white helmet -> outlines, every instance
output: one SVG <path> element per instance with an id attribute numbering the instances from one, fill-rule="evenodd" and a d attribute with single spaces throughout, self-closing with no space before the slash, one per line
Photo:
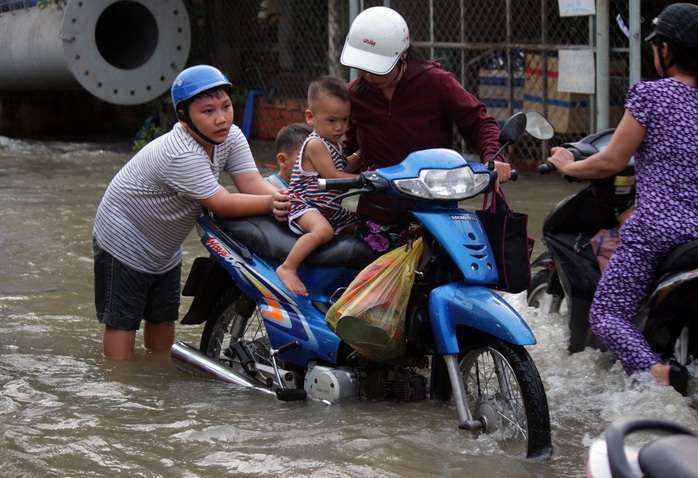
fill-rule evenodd
<path id="1" fill-rule="evenodd" d="M 384 75 L 391 71 L 404 51 L 406 51 L 410 45 L 409 29 L 403 17 L 395 11 L 386 7 L 379 6 L 366 9 L 355 18 L 348 32 L 340 60 L 343 65 L 356 68 L 378 75 Z"/>

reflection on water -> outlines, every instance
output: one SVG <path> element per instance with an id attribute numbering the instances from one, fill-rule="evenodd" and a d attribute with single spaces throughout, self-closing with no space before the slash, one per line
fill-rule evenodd
<path id="1" fill-rule="evenodd" d="M 675 420 L 698 430 L 697 418 L 691 403 L 669 389 L 649 382 L 634 386 L 610 356 L 591 350 L 570 357 L 566 352 L 566 327 L 562 317 L 543 314 L 526 306 L 523 294 L 506 297 L 530 324 L 540 343 L 529 348 L 544 381 L 549 398 L 555 453 L 550 463 L 538 463 L 509 458 L 485 438 L 476 439 L 455 428 L 456 412 L 451 406 L 426 402 L 403 404 L 351 400 L 328 406 L 317 402 L 283 403 L 254 391 L 191 376 L 174 369 L 167 354 L 151 354 L 140 350 L 133 361 L 110 362 L 101 357 L 101 329 L 93 314 L 91 230 L 95 209 L 110 179 L 129 157 L 128 146 L 75 143 L 31 143 L 0 138 L 0 204 L 3 220 L 0 237 L 4 250 L 0 260 L 0 457 L 3 476 L 166 476 L 199 477 L 223 474 L 265 476 L 464 476 L 584 476 L 585 453 L 592 440 L 601 435 L 607 422 L 622 414 L 646 414 Z M 531 214 L 531 233 L 537 234 L 546 211 L 575 188 L 555 178 L 525 177 L 506 191 L 515 208 Z M 185 272 L 202 249 L 194 235 L 185 243 Z M 178 339 L 197 345 L 201 328 L 179 326 Z"/>

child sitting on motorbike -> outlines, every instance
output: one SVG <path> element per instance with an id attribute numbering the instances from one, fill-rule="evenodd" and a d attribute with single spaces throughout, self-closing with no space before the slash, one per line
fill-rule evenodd
<path id="1" fill-rule="evenodd" d="M 289 226 L 294 233 L 301 235 L 284 262 L 277 268 L 276 272 L 283 285 L 292 293 L 307 296 L 308 292 L 297 273 L 298 267 L 316 248 L 330 241 L 335 233 L 354 229 L 356 218 L 354 212 L 331 200 L 341 191 L 318 191 L 318 178 L 340 178 L 357 176 L 349 173 L 357 170 L 361 162 L 360 154 L 355 153 L 348 158 L 342 154 L 341 141 L 348 127 L 350 112 L 349 92 L 345 81 L 338 77 L 324 76 L 312 82 L 308 90 L 308 108 L 305 113 L 306 122 L 314 128 L 313 132 L 305 141 L 295 162 L 289 187 L 290 207 L 288 218 Z"/>
<path id="2" fill-rule="evenodd" d="M 620 360 L 627 373 L 648 372 L 662 384 L 671 385 L 682 394 L 686 394 L 688 375 L 686 368 L 678 364 L 665 364 L 660 361 L 640 332 L 631 321 L 642 300 L 648 293 L 658 264 L 674 247 L 698 238 L 698 95 L 698 5 L 678 3 L 666 7 L 654 22 L 654 32 L 646 38 L 652 42 L 655 67 L 662 78 L 654 81 L 641 81 L 632 86 L 627 95 L 625 112 L 607 148 L 583 161 L 574 162 L 572 154 L 564 148 L 553 148 L 549 160 L 561 174 L 582 178 L 604 178 L 623 170 L 634 154 L 637 185 L 635 209 L 620 230 L 621 242 L 606 267 L 594 297 L 589 318 L 591 329 Z"/>
<path id="3" fill-rule="evenodd" d="M 264 178 L 278 189 L 288 189 L 293 168 L 301 147 L 305 140 L 313 130 L 311 126 L 301 123 L 293 123 L 281 128 L 277 134 L 275 142 L 276 160 L 279 167 L 278 172 Z"/>
<path id="4" fill-rule="evenodd" d="M 204 207 L 221 216 L 230 217 L 270 214 L 284 216 L 287 196 L 264 181 L 257 168 L 244 135 L 233 123 L 233 109 L 230 97 L 231 82 L 217 69 L 208 65 L 198 65 L 183 70 L 175 79 L 171 89 L 172 101 L 178 120 L 171 131 L 147 144 L 120 170 L 110 183 L 98 208 L 93 229 L 95 300 L 98 321 L 104 325 L 103 352 L 107 358 L 126 359 L 133 357 L 136 333 L 145 319 L 144 340 L 146 349 L 153 351 L 169 350 L 174 341 L 175 323 L 179 316 L 182 245 L 192 230 Z M 230 193 L 218 183 L 219 174 L 228 173 L 240 193 Z"/>

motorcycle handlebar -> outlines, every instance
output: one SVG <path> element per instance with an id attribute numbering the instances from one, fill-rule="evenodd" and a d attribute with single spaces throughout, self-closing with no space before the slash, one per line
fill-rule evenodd
<path id="1" fill-rule="evenodd" d="M 355 189 L 362 188 L 365 184 L 364 176 L 360 175 L 354 178 L 332 178 L 328 179 L 322 178 L 318 178 L 318 190 L 323 191 L 331 189 L 347 191 L 351 189 Z M 517 170 L 513 169 L 512 168 L 510 176 L 510 181 L 517 181 L 519 174 Z"/>
<path id="2" fill-rule="evenodd" d="M 594 146 L 579 142 L 577 143 L 566 143 L 561 146 L 572 153 L 575 161 L 580 161 L 594 154 L 599 151 Z M 539 174 L 548 174 L 556 171 L 556 167 L 551 163 L 544 163 L 538 166 Z"/>
<path id="3" fill-rule="evenodd" d="M 351 189 L 360 188 L 364 185 L 363 177 L 361 176 L 350 178 L 332 178 L 328 179 L 320 178 L 318 180 L 318 188 L 321 192 L 329 189 L 342 190 L 347 191 Z"/>
<path id="4" fill-rule="evenodd" d="M 544 163 L 540 165 L 539 164 L 538 170 L 540 174 L 548 174 L 554 172 L 552 171 L 556 171 L 556 167 L 551 163 Z"/>

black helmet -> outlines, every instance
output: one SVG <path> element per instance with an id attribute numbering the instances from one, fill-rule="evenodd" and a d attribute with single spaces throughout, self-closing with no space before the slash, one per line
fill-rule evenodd
<path id="1" fill-rule="evenodd" d="M 658 17 L 653 20 L 654 31 L 645 40 L 652 41 L 658 36 L 674 42 L 680 46 L 688 48 L 698 48 L 698 5 L 687 3 L 677 3 L 668 6 L 662 11 Z"/>

